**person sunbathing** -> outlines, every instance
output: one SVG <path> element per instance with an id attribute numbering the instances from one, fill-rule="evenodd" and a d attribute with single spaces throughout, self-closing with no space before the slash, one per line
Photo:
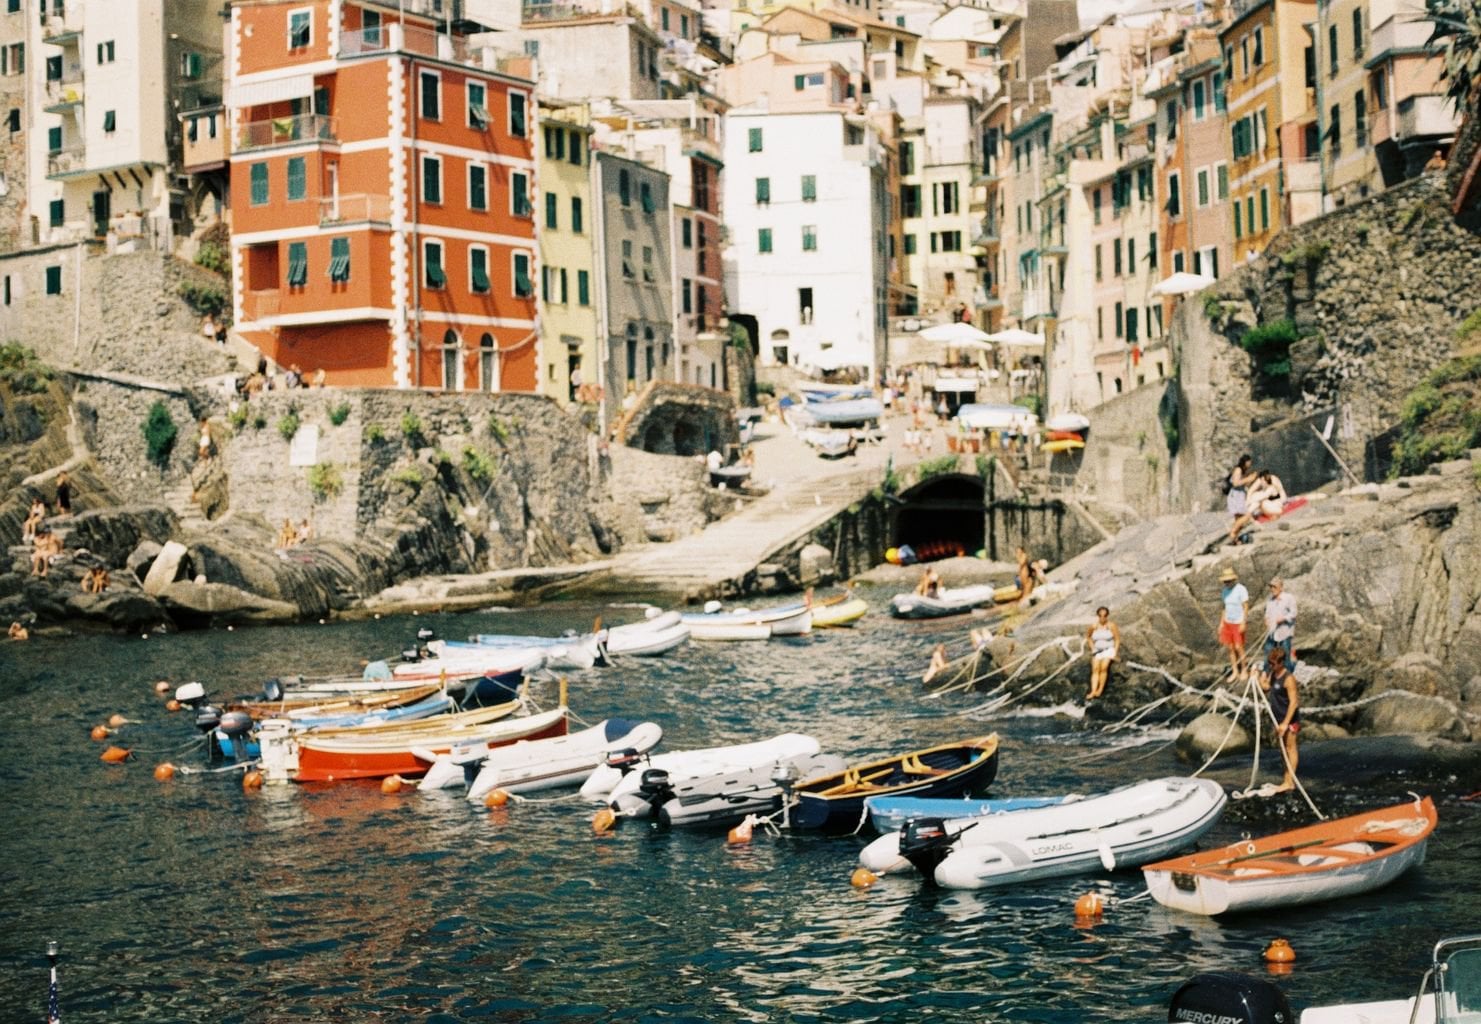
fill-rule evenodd
<path id="1" fill-rule="evenodd" d="M 1234 520 L 1229 533 L 1229 542 L 1235 543 L 1243 531 L 1255 522 L 1258 516 L 1268 520 L 1278 518 L 1283 512 L 1288 496 L 1279 478 L 1268 469 L 1261 469 L 1248 491 L 1245 513 Z"/>

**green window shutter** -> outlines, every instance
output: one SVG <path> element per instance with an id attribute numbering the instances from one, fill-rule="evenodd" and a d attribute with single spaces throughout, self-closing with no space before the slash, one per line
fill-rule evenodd
<path id="1" fill-rule="evenodd" d="M 584 229 L 583 222 L 583 206 L 581 198 L 573 196 L 571 200 L 571 230 L 575 233 L 582 233 Z"/>
<path id="2" fill-rule="evenodd" d="M 585 270 L 578 270 L 577 274 L 578 296 L 578 303 L 583 306 L 590 306 L 590 285 L 589 272 Z"/>
<path id="3" fill-rule="evenodd" d="M 763 228 L 758 230 L 758 249 L 760 253 L 768 253 L 772 252 L 772 233 L 770 228 Z"/>
<path id="4" fill-rule="evenodd" d="M 48 128 L 48 154 L 55 154 L 61 151 L 63 147 L 63 130 L 60 126 Z"/>
<path id="5" fill-rule="evenodd" d="M 330 280 L 338 282 L 344 282 L 350 279 L 350 239 L 342 237 L 331 239 L 331 256 L 329 270 Z"/>
<path id="6" fill-rule="evenodd" d="M 756 202 L 759 204 L 769 203 L 770 197 L 769 178 L 756 178 L 755 185 Z"/>
<path id="7" fill-rule="evenodd" d="M 528 255 L 520 253 L 516 253 L 513 260 L 515 291 L 516 297 L 527 298 L 533 296 L 533 287 L 530 276 L 530 261 Z"/>
<path id="8" fill-rule="evenodd" d="M 115 131 L 117 122 L 116 115 L 116 111 L 110 110 L 105 112 L 103 124 L 103 130 L 110 133 Z"/>
<path id="9" fill-rule="evenodd" d="M 528 192 L 528 180 L 526 175 L 518 172 L 511 174 L 511 209 L 515 216 L 526 217 L 531 215 L 531 207 Z"/>
<path id="10" fill-rule="evenodd" d="M 306 198 L 307 185 L 306 178 L 306 162 L 304 157 L 291 157 L 287 162 L 287 196 L 289 200 L 301 200 Z"/>
<path id="11" fill-rule="evenodd" d="M 816 198 L 816 178 L 812 175 L 804 175 L 801 182 L 802 196 L 803 201 L 814 201 Z"/>
<path id="12" fill-rule="evenodd" d="M 440 204 L 442 200 L 441 193 L 441 166 L 439 160 L 423 157 L 422 166 L 422 201 L 431 204 Z"/>
<path id="13" fill-rule="evenodd" d="M 748 131 L 748 147 L 750 152 L 761 152 L 763 147 L 763 136 L 761 128 L 750 128 Z"/>
<path id="14" fill-rule="evenodd" d="M 45 291 L 47 295 L 62 295 L 62 268 L 58 266 L 51 266 L 46 268 L 45 275 L 46 284 Z"/>
<path id="15" fill-rule="evenodd" d="M 794 91 L 801 91 L 805 88 L 806 80 L 806 76 L 799 74 L 794 76 Z"/>
<path id="16" fill-rule="evenodd" d="M 470 209 L 481 211 L 487 210 L 487 171 L 482 165 L 472 165 L 470 169 L 469 205 Z"/>
<path id="17" fill-rule="evenodd" d="M 1269 225 L 1269 210 L 1268 191 L 1262 188 L 1260 195 L 1261 225 L 1262 230 L 1268 229 Z"/>
<path id="18" fill-rule="evenodd" d="M 266 205 L 269 201 L 269 190 L 268 165 L 264 162 L 251 164 L 250 175 L 250 201 L 253 206 Z"/>
<path id="19" fill-rule="evenodd" d="M 640 185 L 640 200 L 641 206 L 644 212 L 650 214 L 655 213 L 656 205 L 652 192 L 650 183 L 643 181 Z"/>
<path id="20" fill-rule="evenodd" d="M 471 283 L 473 292 L 482 294 L 490 292 L 491 288 L 487 265 L 487 250 L 470 248 Z"/>
<path id="21" fill-rule="evenodd" d="M 62 227 L 65 222 L 65 207 L 64 200 L 52 200 L 49 205 L 50 223 L 50 227 Z"/>
<path id="22" fill-rule="evenodd" d="M 290 287 L 301 287 L 306 284 L 308 275 L 308 260 L 306 242 L 294 242 L 289 244 L 287 282 Z"/>
<path id="23" fill-rule="evenodd" d="M 1237 201 L 1233 204 L 1234 222 L 1234 230 L 1235 238 L 1238 239 L 1242 237 L 1242 227 L 1241 204 Z"/>
<path id="24" fill-rule="evenodd" d="M 545 195 L 545 226 L 549 229 L 558 229 L 558 196 L 554 193 L 548 191 Z"/>
<path id="25" fill-rule="evenodd" d="M 516 137 L 524 137 L 526 132 L 525 97 L 522 93 L 513 92 L 509 93 L 510 114 L 510 133 Z"/>
<path id="26" fill-rule="evenodd" d="M 442 245 L 425 245 L 424 250 L 424 272 L 426 287 L 441 289 L 446 284 L 446 276 L 442 266 Z"/>

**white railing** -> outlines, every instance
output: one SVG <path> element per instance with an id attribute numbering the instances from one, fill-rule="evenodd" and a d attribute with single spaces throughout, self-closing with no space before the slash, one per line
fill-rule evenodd
<path id="1" fill-rule="evenodd" d="M 1426 94 L 1413 96 L 1398 102 L 1398 133 L 1401 138 L 1454 135 L 1458 127 L 1454 111 L 1445 96 Z"/>
<path id="2" fill-rule="evenodd" d="M 335 118 L 327 115 L 313 114 L 299 114 L 252 122 L 242 125 L 238 132 L 234 149 L 239 152 L 309 141 L 333 141 L 337 139 Z"/>
<path id="3" fill-rule="evenodd" d="M 48 176 L 52 177 L 80 172 L 86 169 L 86 145 L 74 145 L 48 155 Z"/>
<path id="4" fill-rule="evenodd" d="M 390 198 L 385 195 L 361 194 L 321 197 L 319 208 L 319 221 L 321 226 L 337 224 L 372 222 L 389 222 L 391 218 Z"/>

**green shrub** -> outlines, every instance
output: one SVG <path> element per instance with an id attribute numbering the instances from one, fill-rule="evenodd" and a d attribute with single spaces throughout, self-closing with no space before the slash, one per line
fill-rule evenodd
<path id="1" fill-rule="evenodd" d="M 167 465 L 178 435 L 178 429 L 168 409 L 162 401 L 156 401 L 150 408 L 142 429 L 146 443 L 149 459 L 160 467 Z"/>
<path id="2" fill-rule="evenodd" d="M 1253 327 L 1242 336 L 1241 345 L 1246 351 L 1257 356 L 1272 350 L 1283 351 L 1300 338 L 1291 319 L 1283 319 Z"/>
<path id="3" fill-rule="evenodd" d="M 1479 307 L 1464 319 L 1457 329 L 1456 334 L 1456 341 L 1463 344 L 1474 335 L 1481 335 L 1481 307 Z"/>
<path id="4" fill-rule="evenodd" d="M 1026 408 L 1036 416 L 1040 414 L 1040 396 L 1036 394 L 1022 395 L 1011 403 Z"/>
<path id="5" fill-rule="evenodd" d="M 427 479 L 418 466 L 407 466 L 393 473 L 390 478 L 392 482 L 404 485 L 411 489 L 414 496 L 419 493 Z"/>
<path id="6" fill-rule="evenodd" d="M 894 495 L 899 492 L 901 480 L 900 476 L 893 466 L 893 460 L 892 455 L 887 463 L 880 488 L 884 495 Z"/>
<path id="7" fill-rule="evenodd" d="M 49 367 L 38 361 L 33 350 L 14 342 L 0 346 L 0 379 L 9 385 L 13 391 L 23 394 L 36 394 L 44 392 L 53 375 Z"/>
<path id="8" fill-rule="evenodd" d="M 1434 369 L 1403 401 L 1397 441 L 1393 450 L 1392 475 L 1419 473 L 1430 463 L 1462 458 L 1469 449 L 1481 446 L 1481 355 L 1451 360 Z"/>
<path id="9" fill-rule="evenodd" d="M 285 441 L 291 441 L 297 432 L 301 424 L 296 411 L 291 409 L 280 417 L 276 425 L 278 431 Z"/>
<path id="10" fill-rule="evenodd" d="M 1330 251 L 1330 244 L 1323 242 L 1311 242 L 1295 247 L 1280 257 L 1282 264 L 1288 268 L 1303 266 L 1309 269 L 1313 269 L 1322 262 Z"/>
<path id="11" fill-rule="evenodd" d="M 1203 308 L 1206 318 L 1212 321 L 1219 321 L 1226 315 L 1227 309 L 1219 295 L 1205 294 L 1203 298 Z"/>
<path id="12" fill-rule="evenodd" d="M 230 231 L 225 223 L 217 223 L 202 234 L 195 259 L 195 264 L 226 277 L 230 277 Z"/>
<path id="13" fill-rule="evenodd" d="M 257 430 L 264 429 L 267 425 L 267 418 L 264 412 L 259 411 L 252 417 L 252 426 Z"/>
<path id="14" fill-rule="evenodd" d="M 440 448 L 434 451 L 432 455 L 433 464 L 440 468 L 449 467 L 453 464 L 453 457 L 450 452 Z"/>
<path id="15" fill-rule="evenodd" d="M 757 396 L 774 396 L 776 391 L 775 385 L 771 382 L 765 381 L 756 381 L 754 389 Z"/>
<path id="16" fill-rule="evenodd" d="M 377 423 L 371 423 L 366 430 L 366 439 L 373 444 L 379 444 L 385 441 L 386 437 L 383 427 Z"/>
<path id="17" fill-rule="evenodd" d="M 510 436 L 510 432 L 508 426 L 498 418 L 491 416 L 488 423 L 488 433 L 501 445 L 507 445 Z"/>
<path id="18" fill-rule="evenodd" d="M 1158 419 L 1164 435 L 1164 440 L 1170 456 L 1175 457 L 1179 451 L 1180 441 L 1180 432 L 1178 423 L 1179 413 L 1179 392 L 1174 379 L 1165 389 L 1159 401 L 1158 410 Z"/>
<path id="19" fill-rule="evenodd" d="M 246 404 L 238 404 L 235 408 L 229 411 L 227 418 L 228 422 L 236 432 L 244 428 L 248 420 L 248 409 Z"/>
<path id="20" fill-rule="evenodd" d="M 462 462 L 463 468 L 470 478 L 481 483 L 487 482 L 492 478 L 496 464 L 492 458 L 486 454 L 471 446 L 466 446 L 462 453 Z"/>
<path id="21" fill-rule="evenodd" d="M 331 423 L 335 426 L 340 426 L 345 422 L 351 411 L 349 403 L 342 402 L 330 408 L 328 415 Z"/>
<path id="22" fill-rule="evenodd" d="M 947 454 L 939 457 L 922 461 L 918 466 L 918 479 L 923 482 L 936 476 L 957 471 L 958 457 L 953 454 Z"/>
<path id="23" fill-rule="evenodd" d="M 996 456 L 979 453 L 976 457 L 976 465 L 978 476 L 984 480 L 990 479 L 993 475 L 996 463 Z"/>
<path id="24" fill-rule="evenodd" d="M 319 463 L 309 468 L 307 479 L 315 500 L 321 502 L 337 497 L 343 490 L 343 480 L 337 466 L 332 463 Z"/>
<path id="25" fill-rule="evenodd" d="M 179 286 L 180 297 L 197 312 L 217 316 L 229 309 L 229 300 L 223 288 L 186 281 Z"/>
<path id="26" fill-rule="evenodd" d="M 408 410 L 402 416 L 400 425 L 403 436 L 412 447 L 422 447 L 425 442 L 424 428 L 422 422 L 415 412 Z"/>

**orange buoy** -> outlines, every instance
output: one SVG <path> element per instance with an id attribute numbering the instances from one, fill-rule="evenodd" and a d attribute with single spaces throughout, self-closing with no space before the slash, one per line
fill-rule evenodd
<path id="1" fill-rule="evenodd" d="M 851 886 L 858 888 L 866 888 L 877 882 L 879 877 L 868 869 L 861 866 L 854 871 L 851 876 L 850 881 Z"/>
<path id="2" fill-rule="evenodd" d="M 753 835 L 753 823 L 749 817 L 727 832 L 727 843 L 731 845 L 742 845 L 750 842 Z"/>
<path id="3" fill-rule="evenodd" d="M 380 786 L 382 794 L 393 794 L 398 793 L 403 789 L 404 780 L 398 775 L 392 775 L 383 779 Z"/>
<path id="4" fill-rule="evenodd" d="M 121 714 L 115 714 L 110 717 L 107 724 L 110 728 L 119 728 L 126 724 L 130 724 L 130 720 Z"/>
<path id="5" fill-rule="evenodd" d="M 111 730 L 103 725 L 97 725 L 92 728 L 90 735 L 91 739 L 95 741 L 102 741 L 111 735 Z"/>
<path id="6" fill-rule="evenodd" d="M 1275 938 L 1264 951 L 1264 959 L 1267 963 L 1276 964 L 1290 964 L 1296 960 L 1296 952 L 1285 938 Z"/>
<path id="7" fill-rule="evenodd" d="M 610 808 L 604 807 L 596 812 L 591 823 L 593 832 L 600 835 L 611 831 L 615 826 L 617 819 L 616 813 Z"/>
<path id="8" fill-rule="evenodd" d="M 166 702 L 165 708 L 168 712 L 178 712 L 181 707 L 180 701 L 173 699 L 173 698 Z"/>
<path id="9" fill-rule="evenodd" d="M 263 779 L 260 772 L 255 770 L 246 772 L 243 777 L 242 784 L 244 790 L 251 790 L 260 789 L 263 784 Z"/>
<path id="10" fill-rule="evenodd" d="M 107 763 L 114 764 L 122 763 L 129 758 L 131 753 L 128 749 L 115 746 L 110 746 L 101 754 L 101 760 Z"/>
<path id="11" fill-rule="evenodd" d="M 1075 914 L 1077 919 L 1092 920 L 1102 918 L 1104 911 L 1104 902 L 1101 896 L 1095 892 L 1087 892 L 1079 897 L 1075 904 Z"/>
<path id="12" fill-rule="evenodd" d="M 155 693 L 162 695 L 168 693 L 170 689 L 170 683 L 166 680 L 160 680 L 155 683 L 154 688 Z"/>
<path id="13" fill-rule="evenodd" d="M 167 762 L 157 765 L 154 771 L 154 778 L 159 781 L 166 781 L 172 779 L 176 772 L 176 767 Z"/>
<path id="14" fill-rule="evenodd" d="M 486 808 L 492 808 L 505 806 L 509 801 L 509 794 L 505 789 L 497 788 L 488 792 L 485 797 L 484 802 Z"/>

